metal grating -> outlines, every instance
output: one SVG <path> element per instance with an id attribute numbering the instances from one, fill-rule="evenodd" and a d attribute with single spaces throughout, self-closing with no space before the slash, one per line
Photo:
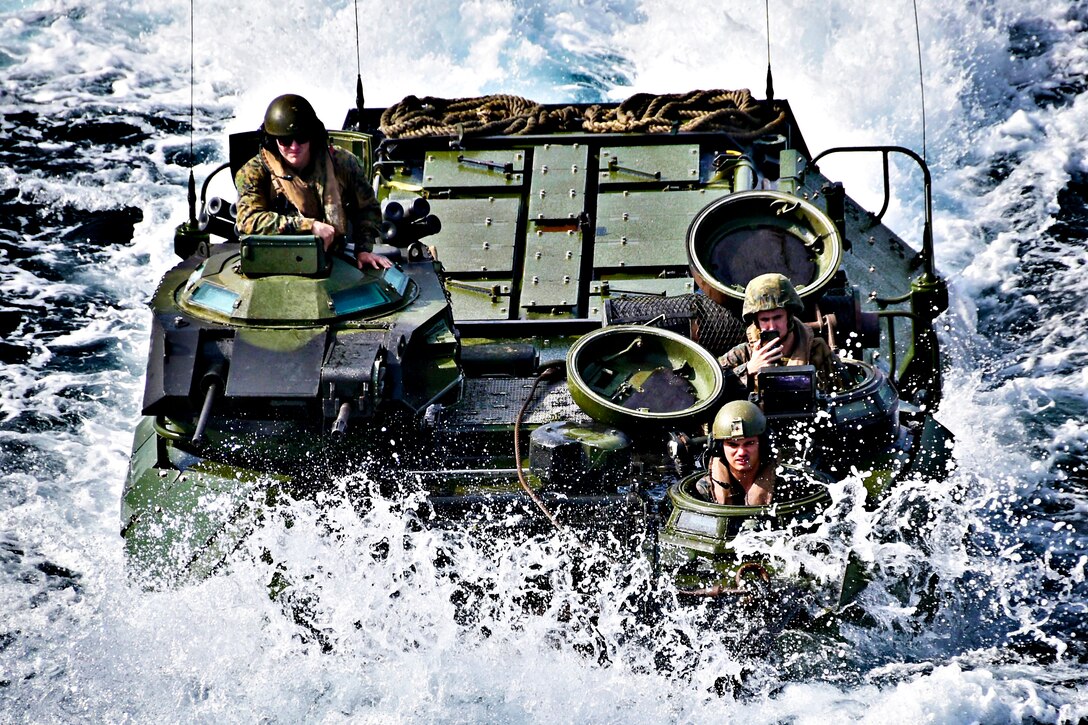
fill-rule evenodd
<path id="1" fill-rule="evenodd" d="M 532 390 L 534 378 L 497 378 L 471 378 L 465 380 L 462 397 L 457 404 L 443 411 L 442 423 L 455 428 L 470 429 L 488 426 L 513 426 L 522 406 Z M 588 423 L 591 419 L 575 404 L 564 379 L 550 382 L 543 382 L 538 386 L 532 402 L 523 421 L 523 425 L 538 425 L 559 420 L 569 420 L 577 422 Z"/>

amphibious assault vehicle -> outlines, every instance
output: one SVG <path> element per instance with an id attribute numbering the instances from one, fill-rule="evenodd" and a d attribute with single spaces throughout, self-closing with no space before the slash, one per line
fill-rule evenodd
<path id="1" fill-rule="evenodd" d="M 229 201 L 190 193 L 190 219 L 178 228 L 174 247 L 183 261 L 166 273 L 151 303 L 153 318 L 145 395 L 122 502 L 121 531 L 131 572 L 170 582 L 206 577 L 224 564 L 266 511 L 285 498 L 427 492 L 421 518 L 448 526 L 488 526 L 496 532 L 563 525 L 638 543 L 648 531 L 683 587 L 710 592 L 729 583 L 742 564 L 730 547 L 738 529 L 810 521 L 829 503 L 827 483 L 861 470 L 873 499 L 897 476 L 940 476 L 949 464 L 950 434 L 932 417 L 941 399 L 941 364 L 934 321 L 947 306 L 947 287 L 934 269 L 928 169 L 914 152 L 890 146 L 809 151 L 786 100 L 753 98 L 749 92 L 712 90 L 665 96 L 638 95 L 618 104 L 541 105 L 509 95 L 457 100 L 409 97 L 391 108 L 352 108 L 329 142 L 353 151 L 367 167 L 384 210 L 382 251 L 395 263 L 389 270 L 358 270 L 350 259 L 326 255 L 314 237 L 237 237 Z M 804 302 L 804 319 L 839 355 L 842 383 L 833 393 L 819 393 L 807 365 L 770 370 L 751 390 L 736 388 L 716 359 L 746 337 L 739 311 L 747 281 L 768 271 L 788 275 Z M 706 426 L 724 401 L 746 395 L 759 402 L 771 421 L 780 458 L 794 475 L 769 506 L 724 506 L 700 500 L 692 487 L 705 468 Z M 925 222 L 912 247 L 881 223 L 889 200 L 888 169 L 895 156 L 917 164 L 924 181 Z M 862 208 L 818 167 L 826 155 L 873 154 L 885 166 L 885 203 L 875 214 Z M 230 138 L 230 174 L 256 152 L 255 132 Z M 378 487 L 357 490 L 331 483 L 361 469 Z"/>

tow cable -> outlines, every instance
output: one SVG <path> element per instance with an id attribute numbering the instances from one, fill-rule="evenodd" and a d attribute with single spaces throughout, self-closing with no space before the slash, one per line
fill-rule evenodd
<path id="1" fill-rule="evenodd" d="M 560 366 L 549 366 L 541 371 L 536 378 L 525 401 L 522 406 L 515 421 L 514 434 L 514 452 L 517 474 L 520 485 L 541 511 L 557 530 L 561 528 L 560 524 L 541 499 L 529 486 L 523 471 L 520 443 L 520 433 L 521 423 L 531 402 L 535 395 L 537 388 L 542 381 L 554 379 L 561 371 Z"/>

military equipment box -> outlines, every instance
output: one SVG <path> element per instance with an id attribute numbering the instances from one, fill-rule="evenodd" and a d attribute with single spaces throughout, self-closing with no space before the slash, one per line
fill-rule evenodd
<path id="1" fill-rule="evenodd" d="M 318 238 L 310 235 L 242 235 L 239 240 L 241 244 L 241 273 L 248 277 L 256 277 L 277 275 L 321 276 L 328 273 L 328 262 L 323 245 Z"/>

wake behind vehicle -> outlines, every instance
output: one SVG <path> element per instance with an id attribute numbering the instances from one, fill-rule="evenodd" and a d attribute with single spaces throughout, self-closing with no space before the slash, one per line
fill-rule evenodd
<path id="1" fill-rule="evenodd" d="M 950 434 L 932 417 L 941 396 L 941 366 L 933 321 L 947 306 L 946 287 L 934 269 L 929 207 L 917 252 L 819 172 L 785 100 L 757 100 L 746 91 L 700 91 L 674 96 L 635 96 L 623 103 L 544 106 L 508 96 L 456 100 L 410 97 L 388 109 L 352 109 L 330 141 L 355 153 L 366 166 L 385 212 L 383 252 L 395 263 L 391 270 L 358 270 L 348 258 L 326 254 L 313 237 L 236 237 L 228 202 L 208 198 L 178 230 L 174 247 L 184 261 L 166 274 L 152 301 L 153 321 L 146 390 L 122 504 L 122 531 L 129 570 L 161 584 L 198 579 L 224 567 L 266 510 L 284 498 L 367 497 L 375 489 L 336 486 L 348 474 L 363 471 L 387 497 L 425 490 L 424 519 L 446 526 L 475 526 L 497 533 L 561 526 L 638 547 L 648 529 L 683 588 L 719 588 L 743 567 L 730 542 L 745 526 L 811 521 L 828 503 L 827 483 L 858 469 L 875 499 L 898 476 L 938 476 L 947 468 Z M 840 355 L 840 386 L 829 394 L 818 393 L 811 368 L 783 368 L 761 375 L 753 390 L 737 390 L 716 359 L 746 337 L 739 306 L 748 280 L 771 271 L 789 276 L 804 304 L 803 320 Z M 720 506 L 694 496 L 709 421 L 723 401 L 751 395 L 771 418 L 785 479 L 771 506 Z M 255 133 L 231 137 L 229 171 L 234 173 L 256 150 Z M 906 157 L 926 165 L 905 148 L 834 149 Z"/>

